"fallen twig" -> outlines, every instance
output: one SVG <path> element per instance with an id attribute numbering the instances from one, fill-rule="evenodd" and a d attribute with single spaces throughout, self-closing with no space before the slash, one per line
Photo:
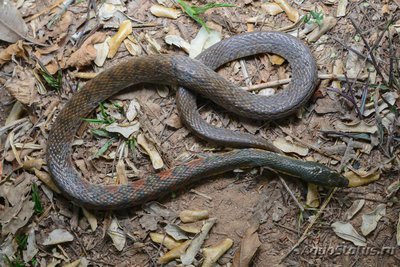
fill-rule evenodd
<path id="1" fill-rule="evenodd" d="M 276 87 L 282 85 L 287 84 L 291 82 L 290 78 L 286 79 L 285 79 L 273 81 L 245 87 L 241 87 L 245 90 L 248 91 L 252 91 L 259 90 L 272 87 Z M 322 80 L 331 79 L 331 80 L 335 80 L 346 81 L 345 75 L 329 74 L 318 74 L 318 78 Z M 368 78 L 368 76 L 361 76 L 354 80 L 362 81 Z"/>
<path id="2" fill-rule="evenodd" d="M 332 198 L 334 194 L 337 190 L 339 188 L 334 188 L 330 193 L 328 197 L 324 202 L 319 210 L 307 227 L 303 233 L 301 237 L 295 245 L 281 258 L 279 262 L 282 263 L 293 251 L 296 248 L 308 237 L 309 232 L 314 225 L 317 220 L 319 219 L 329 203 Z"/>

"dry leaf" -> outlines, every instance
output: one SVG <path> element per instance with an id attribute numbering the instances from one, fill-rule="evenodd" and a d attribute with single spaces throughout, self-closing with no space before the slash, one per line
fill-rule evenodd
<path id="1" fill-rule="evenodd" d="M 344 17 L 346 14 L 346 9 L 348 4 L 348 0 L 339 0 L 338 6 L 337 8 L 336 17 Z"/>
<path id="2" fill-rule="evenodd" d="M 26 59 L 26 53 L 25 48 L 22 41 L 21 40 L 17 42 L 17 43 L 9 45 L 8 47 L 0 51 L 0 66 L 8 62 L 9 61 L 14 57 L 12 56 L 21 57 L 25 59 Z"/>
<path id="3" fill-rule="evenodd" d="M 384 216 L 386 215 L 386 205 L 384 204 L 379 204 L 372 212 L 365 214 L 362 215 L 362 220 L 361 231 L 364 236 L 366 236 L 372 232 L 377 226 L 378 221 Z"/>
<path id="4" fill-rule="evenodd" d="M 75 261 L 65 265 L 62 266 L 64 267 L 78 267 L 80 265 L 81 261 L 80 259 L 79 259 Z"/>
<path id="5" fill-rule="evenodd" d="M 243 267 L 250 266 L 250 263 L 255 254 L 259 247 L 260 247 L 261 243 L 258 236 L 257 231 L 259 227 L 259 223 L 253 220 L 250 226 L 246 231 L 239 248 L 235 254 L 233 260 L 233 266 L 236 267 Z"/>
<path id="6" fill-rule="evenodd" d="M 133 42 L 133 41 L 129 39 L 126 39 L 123 41 L 126 48 L 130 54 L 134 56 L 138 56 L 141 55 L 142 51 L 142 49 L 140 45 L 136 42 Z"/>
<path id="7" fill-rule="evenodd" d="M 136 118 L 138 113 L 140 110 L 140 106 L 139 102 L 135 99 L 133 99 L 129 104 L 129 105 L 126 112 L 126 116 L 127 120 L 131 122 L 132 121 Z"/>
<path id="8" fill-rule="evenodd" d="M 195 257 L 200 249 L 206 238 L 213 225 L 216 223 L 216 218 L 211 218 L 203 225 L 201 233 L 196 236 L 192 241 L 186 251 L 180 258 L 182 262 L 182 264 L 186 265 L 190 265 L 194 261 Z"/>
<path id="9" fill-rule="evenodd" d="M 131 124 L 119 124 L 115 122 L 105 127 L 105 130 L 109 132 L 116 133 L 118 133 L 125 137 L 127 139 L 134 133 L 139 131 L 140 127 L 140 123 L 138 122 L 134 122 Z"/>
<path id="10" fill-rule="evenodd" d="M 95 57 L 94 62 L 97 66 L 101 67 L 103 66 L 109 52 L 109 47 L 108 43 L 111 38 L 109 37 L 107 37 L 103 43 L 94 44 L 94 47 L 96 51 L 96 59 Z"/>
<path id="11" fill-rule="evenodd" d="M 174 248 L 159 258 L 158 263 L 161 264 L 165 264 L 175 259 L 177 259 L 181 257 L 184 254 L 191 243 L 191 240 L 188 240 Z"/>
<path id="12" fill-rule="evenodd" d="M 25 199 L 25 200 L 21 205 L 22 207 L 15 216 L 13 216 L 11 220 L 6 223 L 2 223 L 3 227 L 2 228 L 2 234 L 5 235 L 9 233 L 15 234 L 18 230 L 26 225 L 32 216 L 34 212 L 34 202 L 29 200 L 30 199 Z M 11 209 L 4 209 L 5 213 Z"/>
<path id="13" fill-rule="evenodd" d="M 222 37 L 220 32 L 214 30 L 210 30 L 210 32 L 207 32 L 207 31 L 203 26 L 199 31 L 195 38 L 191 41 L 190 46 L 189 57 L 194 58 L 204 50 L 216 43 L 220 41 Z"/>
<path id="14" fill-rule="evenodd" d="M 365 203 L 365 200 L 363 199 L 358 199 L 360 200 L 355 200 L 351 207 L 345 212 L 346 221 L 347 220 L 351 220 L 354 216 L 356 214 L 361 210 Z"/>
<path id="15" fill-rule="evenodd" d="M 149 156 L 153 166 L 155 169 L 159 169 L 163 167 L 164 165 L 163 161 L 162 161 L 161 157 L 153 144 L 149 143 L 143 134 L 139 134 L 137 138 L 137 143 L 146 151 Z"/>
<path id="16" fill-rule="evenodd" d="M 175 248 L 181 245 L 183 243 L 177 241 L 165 234 L 155 233 L 150 233 L 150 237 L 152 241 L 159 244 L 163 244 L 166 248 L 170 249 L 170 250 Z"/>
<path id="17" fill-rule="evenodd" d="M 38 248 L 36 244 L 36 238 L 34 229 L 31 229 L 29 232 L 27 241 L 27 245 L 26 250 L 23 251 L 23 258 L 26 263 L 32 260 L 34 256 L 39 252 Z"/>
<path id="18" fill-rule="evenodd" d="M 68 58 L 66 62 L 66 66 L 73 66 L 77 68 L 81 68 L 86 66 L 90 64 L 92 61 L 96 59 L 97 52 L 95 48 L 94 49 L 94 44 L 101 43 L 105 40 L 106 36 L 106 34 L 102 32 L 96 32 L 85 41 L 80 48 L 76 51 Z"/>
<path id="19" fill-rule="evenodd" d="M 14 240 L 13 242 L 13 237 L 12 235 L 8 235 L 2 242 L 0 245 L 0 266 L 6 266 L 6 261 L 5 263 L 6 257 L 6 256 L 9 258 L 13 258 L 17 250 L 17 245 L 16 247 Z"/>
<path id="20" fill-rule="evenodd" d="M 89 224 L 90 225 L 93 232 L 96 230 L 98 225 L 96 216 L 95 216 L 90 212 L 84 208 L 82 208 L 83 213 L 86 219 L 88 220 Z"/>
<path id="21" fill-rule="evenodd" d="M 111 238 L 113 242 L 113 244 L 116 248 L 118 251 L 122 251 L 126 243 L 126 235 L 119 227 L 118 220 L 115 218 L 113 218 L 113 219 L 108 229 L 107 228 L 107 233 Z"/>
<path id="22" fill-rule="evenodd" d="M 119 159 L 116 166 L 117 179 L 116 179 L 118 182 L 118 184 L 127 185 L 128 183 L 128 178 L 126 172 L 125 164 L 123 160 L 121 159 Z"/>
<path id="23" fill-rule="evenodd" d="M 174 224 L 167 224 L 164 228 L 167 234 L 173 238 L 178 241 L 185 240 L 189 239 L 189 238 L 183 230 L 178 226 Z"/>
<path id="24" fill-rule="evenodd" d="M 155 214 L 144 214 L 139 220 L 140 225 L 147 231 L 153 231 L 157 230 L 158 226 L 158 221 L 159 217 L 154 215 Z"/>
<path id="25" fill-rule="evenodd" d="M 200 220 L 207 219 L 209 216 L 209 211 L 207 210 L 183 210 L 179 215 L 180 218 L 182 222 L 186 223 L 199 221 Z"/>
<path id="26" fill-rule="evenodd" d="M 284 137 L 280 137 L 273 141 L 273 145 L 281 150 L 286 153 L 295 153 L 301 156 L 305 156 L 308 154 L 309 150 L 308 148 L 293 142 L 293 141 L 290 137 L 282 138 Z"/>
<path id="27" fill-rule="evenodd" d="M 147 212 L 151 214 L 152 214 L 163 217 L 164 218 L 171 221 L 175 219 L 176 217 L 176 213 L 157 202 L 153 201 L 152 201 L 143 205 L 143 209 Z"/>
<path id="28" fill-rule="evenodd" d="M 48 245 L 53 245 L 62 243 L 69 242 L 74 240 L 74 236 L 66 230 L 64 229 L 56 229 L 52 231 L 45 240 L 44 239 L 43 245 L 47 246 Z"/>
<path id="29" fill-rule="evenodd" d="M 270 61 L 273 64 L 271 65 L 275 65 L 279 66 L 282 65 L 285 61 L 285 59 L 283 57 L 273 54 L 272 55 L 268 54 L 268 57 Z"/>
<path id="30" fill-rule="evenodd" d="M 290 5 L 286 0 L 275 0 L 275 4 L 276 2 L 284 11 L 287 15 L 289 19 L 290 20 L 295 23 L 299 20 L 300 16 L 298 11 L 291 6 Z"/>
<path id="31" fill-rule="evenodd" d="M 320 27 L 315 28 L 308 36 L 307 41 L 311 43 L 311 42 L 315 42 L 323 35 L 335 26 L 337 22 L 337 19 L 331 16 L 324 16 L 322 23 L 322 26 Z"/>
<path id="32" fill-rule="evenodd" d="M 29 106 L 39 101 L 38 93 L 35 87 L 36 81 L 34 76 L 30 70 L 26 68 L 20 66 L 16 66 L 14 69 L 12 78 L 6 82 L 5 87 L 10 94 L 23 104 Z"/>
<path id="33" fill-rule="evenodd" d="M 276 3 L 264 3 L 261 5 L 261 9 L 266 13 L 269 15 L 274 16 L 283 12 L 285 11 Z"/>
<path id="34" fill-rule="evenodd" d="M 364 121 L 359 121 L 348 123 L 344 123 L 340 121 L 336 121 L 334 124 L 335 127 L 338 131 L 356 133 L 370 133 L 372 134 L 378 131 L 378 129 L 376 125 L 369 125 Z"/>
<path id="35" fill-rule="evenodd" d="M 332 224 L 331 225 L 331 226 L 336 234 L 337 235 L 341 238 L 347 240 L 351 242 L 356 246 L 365 246 L 367 245 L 366 240 L 363 236 L 359 235 L 352 225 L 349 223 L 343 223 L 338 221 Z"/>
<path id="36" fill-rule="evenodd" d="M 318 186 L 314 184 L 310 183 L 308 183 L 308 189 L 307 193 L 306 202 L 307 206 L 314 208 L 317 208 L 320 204 L 318 190 Z"/>
<path id="37" fill-rule="evenodd" d="M 149 45 L 147 46 L 150 51 L 150 52 L 158 54 L 161 53 L 161 49 L 162 49 L 159 43 L 153 38 L 148 34 L 146 33 L 144 36 L 145 40 L 147 41 Z"/>
<path id="38" fill-rule="evenodd" d="M 165 40 L 166 43 L 170 45 L 174 45 L 177 47 L 182 48 L 187 54 L 188 52 L 189 54 L 191 45 L 187 42 L 181 37 L 177 35 L 167 35 L 164 40 Z"/>
<path id="39" fill-rule="evenodd" d="M 178 227 L 182 230 L 187 233 L 196 234 L 197 234 L 201 231 L 202 223 L 203 222 L 196 222 L 194 223 L 184 223 L 179 225 Z"/>
<path id="40" fill-rule="evenodd" d="M 117 33 L 108 41 L 109 49 L 108 58 L 113 58 L 117 52 L 122 42 L 126 37 L 132 33 L 132 23 L 130 20 L 126 20 L 121 23 Z"/>
<path id="41" fill-rule="evenodd" d="M 343 176 L 347 178 L 349 181 L 349 187 L 356 187 L 368 184 L 375 181 L 379 180 L 380 176 L 380 172 L 379 169 L 375 169 L 369 172 L 361 169 L 356 171 L 354 170 L 348 171 L 343 174 Z"/>
<path id="42" fill-rule="evenodd" d="M 19 40 L 28 33 L 28 28 L 20 13 L 10 1 L 5 0 L 0 2 L 0 40 L 8 42 L 13 43 Z"/>
<path id="43" fill-rule="evenodd" d="M 126 7 L 119 1 L 106 1 L 106 3 L 102 4 L 99 9 L 99 18 L 104 21 L 109 20 L 109 19 L 114 17 L 115 13 L 118 11 L 122 12 L 126 11 Z"/>
<path id="44" fill-rule="evenodd" d="M 50 175 L 46 172 L 35 169 L 34 170 L 35 176 L 45 184 L 53 191 L 59 194 L 62 192 L 60 190 L 54 182 Z"/>
<path id="45" fill-rule="evenodd" d="M 171 127 L 175 129 L 179 129 L 183 127 L 180 117 L 175 113 L 173 113 L 169 118 L 165 120 L 165 124 L 166 124 Z"/>
<path id="46" fill-rule="evenodd" d="M 226 238 L 217 244 L 203 249 L 204 259 L 202 266 L 203 267 L 214 267 L 217 262 L 222 255 L 231 248 L 233 244 L 233 240 L 228 238 Z"/>
<path id="47" fill-rule="evenodd" d="M 154 16 L 158 17 L 162 17 L 174 19 L 177 19 L 181 13 L 181 11 L 173 8 L 170 8 L 159 5 L 154 5 L 150 7 L 150 11 Z"/>
<path id="48" fill-rule="evenodd" d="M 399 217 L 396 229 L 396 236 L 397 246 L 400 246 L 400 214 L 399 212 Z"/>
<path id="49" fill-rule="evenodd" d="M 29 200 L 29 193 L 31 189 L 32 182 L 35 176 L 25 173 L 16 178 L 15 184 L 4 184 L 0 185 L 0 197 L 4 202 L 2 209 L 0 209 L 0 224 L 2 229 L 2 234 L 5 235 L 9 233 L 15 234 L 21 227 L 25 226 L 33 214 L 34 202 Z"/>
<path id="50" fill-rule="evenodd" d="M 39 43 L 32 38 L 27 35 L 28 28 L 20 13 L 17 9 L 13 4 L 13 3 L 8 0 L 2 0 L 0 3 L 0 40 L 12 43 L 16 42 L 21 39 L 24 39 L 35 44 L 40 45 L 44 45 Z"/>
<path id="51" fill-rule="evenodd" d="M 346 75 L 350 78 L 356 78 L 365 66 L 364 62 L 357 54 L 350 50 L 348 53 L 346 64 Z M 363 53 L 364 46 L 361 44 L 352 44 L 351 46 L 353 50 Z"/>
<path id="52" fill-rule="evenodd" d="M 60 20 L 56 23 L 54 27 L 52 27 L 51 32 L 46 36 L 47 38 L 52 37 L 57 39 L 58 40 L 62 39 L 63 38 L 68 34 L 68 30 L 74 21 L 74 18 L 72 12 L 68 11 L 66 11 L 62 16 Z"/>

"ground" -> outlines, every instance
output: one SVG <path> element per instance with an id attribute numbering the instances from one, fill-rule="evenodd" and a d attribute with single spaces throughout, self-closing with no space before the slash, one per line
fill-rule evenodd
<path id="1" fill-rule="evenodd" d="M 95 75 L 127 59 L 150 54 L 186 54 L 205 47 L 191 42 L 199 33 L 201 26 L 176 1 L 68 1 L 25 1 L 12 2 L 15 8 L 0 20 L 0 148 L 2 152 L 0 190 L 1 266 L 159 266 L 157 262 L 169 249 L 164 245 L 152 241 L 151 234 L 178 235 L 194 240 L 196 235 L 176 229 L 183 226 L 201 227 L 208 219 L 192 224 L 183 223 L 179 213 L 189 210 L 208 211 L 208 218 L 217 218 L 202 248 L 230 239 L 233 243 L 217 262 L 221 266 L 400 266 L 400 242 L 398 190 L 399 186 L 399 122 L 398 118 L 400 79 L 400 34 L 399 1 L 318 1 L 310 0 L 276 1 L 277 6 L 265 1 L 217 1 L 234 7 L 214 7 L 197 16 L 210 27 L 210 35 L 203 29 L 206 38 L 225 39 L 243 32 L 272 30 L 288 32 L 297 36 L 310 47 L 317 63 L 320 80 L 310 101 L 296 113 L 278 121 L 266 122 L 244 119 L 230 113 L 208 100 L 200 99 L 197 104 L 202 117 L 213 125 L 260 136 L 271 141 L 290 156 L 304 160 L 317 161 L 364 185 L 351 188 L 320 188 L 289 177 L 280 178 L 275 172 L 266 169 L 236 170 L 186 186 L 146 205 L 112 212 L 81 208 L 67 199 L 52 181 L 46 163 L 46 140 L 58 113 L 76 91 Z M 126 183 L 212 153 L 221 153 L 230 149 L 202 140 L 188 130 L 180 121 L 175 100 L 175 87 L 157 86 L 146 84 L 125 91 L 102 103 L 81 126 L 74 140 L 73 162 L 86 180 L 101 184 Z M 225 65 L 217 73 L 237 85 L 261 94 L 266 94 L 286 88 L 291 74 L 290 64 L 270 55 L 258 55 Z M 154 5 L 172 8 L 172 15 L 158 15 Z M 200 266 L 204 260 L 203 251 L 196 251 L 193 266 Z M 200 7 L 213 1 L 190 1 L 190 5 Z M 275 15 L 268 12 L 282 6 L 285 11 Z M 123 43 L 114 42 L 118 28 Z M 179 259 L 166 264 L 173 267 L 181 263 Z M 304 31 L 310 27 L 316 28 L 310 33 Z M 115 56 L 108 51 L 115 48 Z"/>

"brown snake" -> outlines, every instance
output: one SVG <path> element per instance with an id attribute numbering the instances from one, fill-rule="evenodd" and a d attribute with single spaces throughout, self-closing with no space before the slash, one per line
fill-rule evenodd
<path id="1" fill-rule="evenodd" d="M 96 108 L 99 103 L 127 87 L 141 83 L 150 83 L 183 86 L 177 92 L 177 103 L 184 123 L 193 131 L 204 138 L 229 147 L 250 147 L 271 150 L 272 146 L 262 138 L 246 134 L 213 127 L 202 120 L 196 108 L 196 98 L 193 92 L 198 93 L 230 111 L 244 117 L 266 120 L 280 118 L 289 114 L 308 101 L 314 90 L 317 79 L 317 70 L 315 62 L 309 49 L 294 37 L 278 32 L 256 32 L 238 35 L 220 42 L 206 50 L 194 60 L 183 56 L 158 55 L 135 58 L 119 64 L 101 73 L 92 80 L 86 83 L 83 89 L 76 93 L 61 111 L 53 125 L 48 139 L 47 150 L 47 160 L 50 171 L 55 181 L 64 194 L 80 205 L 98 209 L 114 209 L 142 204 L 196 180 L 238 168 L 264 166 L 289 175 L 302 178 L 304 180 L 326 186 L 348 186 L 348 180 L 336 172 L 318 163 L 298 160 L 264 150 L 254 149 L 243 149 L 221 154 L 214 154 L 138 180 L 126 185 L 111 185 L 107 186 L 92 184 L 81 177 L 74 167 L 70 156 L 73 138 L 83 118 Z M 287 89 L 268 97 L 255 95 L 245 91 L 216 74 L 213 70 L 228 62 L 238 58 L 266 52 L 277 54 L 285 58 L 290 63 L 292 71 L 292 81 Z"/>

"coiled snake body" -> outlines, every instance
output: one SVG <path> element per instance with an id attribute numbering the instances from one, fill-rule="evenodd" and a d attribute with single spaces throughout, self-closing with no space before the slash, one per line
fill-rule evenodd
<path id="1" fill-rule="evenodd" d="M 193 181 L 238 168 L 264 166 L 286 174 L 299 177 L 307 181 L 327 186 L 348 186 L 348 180 L 336 172 L 318 163 L 301 161 L 271 152 L 253 148 L 274 149 L 271 145 L 263 139 L 246 134 L 213 127 L 202 120 L 196 108 L 196 98 L 194 93 L 199 93 L 232 112 L 244 117 L 267 120 L 286 116 L 308 101 L 313 92 L 317 80 L 316 65 L 309 49 L 294 37 L 278 32 L 257 32 L 238 35 L 220 42 L 206 50 L 194 60 L 187 57 L 159 55 L 135 58 L 119 64 L 101 73 L 94 79 L 86 83 L 83 89 L 76 93 L 61 111 L 53 125 L 47 142 L 47 162 L 53 178 L 64 194 L 81 206 L 99 209 L 116 209 L 124 207 L 138 205 L 167 193 Z M 73 166 L 70 155 L 73 138 L 83 118 L 96 108 L 99 103 L 127 87 L 139 83 L 151 83 L 183 86 L 177 91 L 177 105 L 184 123 L 192 130 L 204 138 L 231 147 L 249 147 L 247 148 L 195 160 L 133 182 L 127 185 L 112 185 L 108 186 L 92 184 L 82 178 Z M 212 70 L 234 59 L 266 52 L 282 55 L 292 66 L 292 81 L 289 88 L 269 97 L 254 95 L 243 90 L 219 76 Z"/>

